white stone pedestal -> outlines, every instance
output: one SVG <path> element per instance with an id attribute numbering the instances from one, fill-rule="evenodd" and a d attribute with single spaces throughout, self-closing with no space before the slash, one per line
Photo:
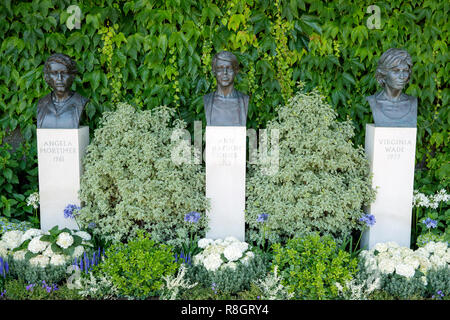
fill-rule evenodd
<path id="1" fill-rule="evenodd" d="M 206 235 L 207 238 L 215 239 L 224 238 L 230 236 L 235 237 L 241 241 L 245 241 L 245 188 L 246 166 L 246 127 L 206 126 L 206 143 L 205 152 L 206 174 L 206 197 L 210 199 L 211 207 L 207 214 L 209 218 L 209 230 Z"/>
<path id="2" fill-rule="evenodd" d="M 80 188 L 80 179 L 82 172 L 82 168 L 81 161 L 89 141 L 89 127 L 85 126 L 76 129 L 37 129 L 37 141 L 39 184 L 40 206 L 40 217 L 41 229 L 46 231 L 57 225 L 61 228 L 79 229 L 75 221 L 64 217 L 64 209 L 69 204 L 74 204 L 80 207 L 80 201 L 78 197 L 78 192 Z"/>
<path id="3" fill-rule="evenodd" d="M 376 224 L 363 234 L 361 244 L 363 248 L 370 249 L 376 244 L 382 242 L 394 241 L 401 246 L 410 247 L 412 209 L 414 174 L 416 139 L 417 128 L 383 127 L 376 127 L 372 124 L 366 124 L 365 148 L 366 154 L 369 160 L 373 176 L 372 185 L 377 191 L 376 201 L 368 208 L 368 212 L 374 215 L 376 219 Z"/>

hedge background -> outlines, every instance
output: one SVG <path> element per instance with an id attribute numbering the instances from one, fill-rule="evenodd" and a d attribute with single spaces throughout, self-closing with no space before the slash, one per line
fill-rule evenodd
<path id="1" fill-rule="evenodd" d="M 342 119 L 352 119 L 356 129 L 355 143 L 363 146 L 365 124 L 373 121 L 369 107 L 363 98 L 379 90 L 374 77 L 377 60 L 384 51 L 391 47 L 406 48 L 411 55 L 414 63 L 411 80 L 405 92 L 419 98 L 418 125 L 415 188 L 429 193 L 448 186 L 450 172 L 449 138 L 448 37 L 448 20 L 449 2 L 437 0 L 396 0 L 390 1 L 358 0 L 321 1 L 313 0 L 125 0 L 44 0 L 24 1 L 2 0 L 0 6 L 0 171 L 0 215 L 22 219 L 32 215 L 32 208 L 25 205 L 25 197 L 37 188 L 37 161 L 35 136 L 36 102 L 50 91 L 43 78 L 43 63 L 50 54 L 61 51 L 77 61 L 80 73 L 72 88 L 92 100 L 86 110 L 92 135 L 103 112 L 112 109 L 115 102 L 125 101 L 139 108 L 149 109 L 162 104 L 176 106 L 179 115 L 193 127 L 193 120 L 204 119 L 202 96 L 214 89 L 215 84 L 210 65 L 213 54 L 224 49 L 235 52 L 241 63 L 241 72 L 237 80 L 237 88 L 251 96 L 248 119 L 248 128 L 263 128 L 279 105 L 284 103 L 297 89 L 297 81 L 303 81 L 307 89 L 318 87 L 327 97 Z M 80 28 L 69 29 L 76 13 L 66 11 L 71 4 L 80 7 Z M 15 152 L 8 151 L 12 139 L 20 131 L 25 141 Z M 379 8 L 379 21 L 374 10 L 367 10 L 372 4 Z M 367 27 L 380 21 L 376 29 Z"/>

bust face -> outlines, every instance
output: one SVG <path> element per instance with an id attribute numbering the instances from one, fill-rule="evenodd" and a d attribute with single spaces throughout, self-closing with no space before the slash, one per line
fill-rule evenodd
<path id="1" fill-rule="evenodd" d="M 400 62 L 400 63 L 393 67 L 389 69 L 386 75 L 384 80 L 385 82 L 385 86 L 386 86 L 392 89 L 401 90 L 404 88 L 407 83 L 409 79 L 410 71 L 409 66 L 404 62 Z"/>
<path id="2" fill-rule="evenodd" d="M 235 76 L 236 76 L 236 73 L 233 67 L 232 62 L 224 60 L 218 59 L 215 66 L 215 74 L 218 85 L 222 87 L 227 87 L 231 85 L 233 85 Z"/>
<path id="3" fill-rule="evenodd" d="M 67 67 L 63 64 L 56 62 L 52 62 L 49 64 L 48 77 L 48 83 L 51 88 L 55 91 L 59 93 L 63 93 L 69 91 L 73 81 L 73 77 L 68 71 Z"/>

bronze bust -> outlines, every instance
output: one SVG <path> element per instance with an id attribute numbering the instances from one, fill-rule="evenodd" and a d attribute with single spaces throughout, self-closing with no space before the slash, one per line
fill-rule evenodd
<path id="1" fill-rule="evenodd" d="M 249 97 L 246 95 L 234 89 L 234 81 L 235 77 L 239 71 L 239 64 L 235 55 L 226 51 L 221 51 L 213 57 L 212 64 L 212 69 L 217 81 L 217 91 L 208 94 L 203 97 L 207 126 L 246 126 Z"/>
<path id="2" fill-rule="evenodd" d="M 71 58 L 63 54 L 58 53 L 50 56 L 46 61 L 44 67 L 44 79 L 53 91 L 38 101 L 37 108 L 37 128 L 46 128 L 69 129 L 79 128 L 80 120 L 83 114 L 83 110 L 88 100 L 76 92 L 71 91 L 70 89 L 77 71 L 76 64 Z"/>
<path id="3" fill-rule="evenodd" d="M 371 109 L 376 127 L 417 127 L 417 98 L 401 93 L 405 86 L 409 82 L 412 66 L 412 61 L 411 57 L 407 51 L 401 49 L 391 48 L 382 54 L 379 60 L 375 76 L 377 81 L 383 89 L 374 95 L 366 97 Z"/>

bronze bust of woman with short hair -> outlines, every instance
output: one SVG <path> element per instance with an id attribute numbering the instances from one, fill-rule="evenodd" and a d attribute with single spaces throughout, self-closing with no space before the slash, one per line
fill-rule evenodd
<path id="1" fill-rule="evenodd" d="M 44 79 L 53 91 L 40 100 L 37 105 L 37 128 L 45 128 L 70 129 L 79 128 L 80 120 L 83 114 L 83 110 L 88 100 L 76 92 L 70 90 L 75 76 L 77 72 L 76 64 L 69 56 L 58 53 L 50 56 L 46 61 L 44 67 Z"/>
<path id="2" fill-rule="evenodd" d="M 407 95 L 401 92 L 409 81 L 412 67 L 412 58 L 406 50 L 391 48 L 382 54 L 379 60 L 375 76 L 378 83 L 384 88 L 374 95 L 366 97 L 370 105 L 376 127 L 417 127 L 417 98 L 412 96 Z"/>
<path id="3" fill-rule="evenodd" d="M 239 64 L 235 55 L 227 51 L 222 51 L 214 56 L 212 63 L 212 69 L 217 81 L 217 91 L 208 94 L 203 97 L 207 126 L 246 126 L 249 97 L 246 95 L 234 89 L 234 81 L 235 77 L 239 71 Z"/>

